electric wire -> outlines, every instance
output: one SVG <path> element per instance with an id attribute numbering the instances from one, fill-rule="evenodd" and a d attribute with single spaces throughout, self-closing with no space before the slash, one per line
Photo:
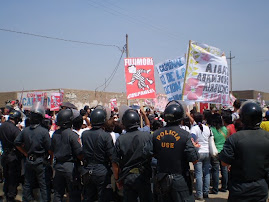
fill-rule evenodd
<path id="1" fill-rule="evenodd" d="M 122 50 L 121 56 L 120 57 L 117 63 L 117 64 L 112 72 L 106 81 L 106 82 L 105 82 L 101 85 L 95 88 L 95 91 L 98 91 L 96 90 L 102 87 L 105 86 L 102 91 L 102 93 L 105 89 L 107 85 L 109 85 L 111 82 L 115 74 L 116 73 L 119 66 L 122 58 L 125 51 L 125 45 Z M 107 81 L 109 83 L 106 85 Z"/>
<path id="2" fill-rule="evenodd" d="M 114 14 L 116 14 L 130 18 L 129 19 L 128 21 L 135 23 L 142 24 L 146 25 L 146 28 L 156 31 L 160 31 L 166 33 L 167 35 L 168 36 L 175 39 L 178 39 L 178 36 L 174 35 L 174 34 L 169 32 L 149 23 L 143 21 L 128 15 L 124 13 L 118 11 L 107 6 L 102 3 L 101 5 L 99 1 L 97 4 L 97 2 L 90 0 L 89 1 L 90 5 L 94 6 L 96 8 L 102 8 L 102 10 L 115 16 L 118 16 Z M 123 18 L 123 19 L 127 20 L 124 18 Z"/>
<path id="3" fill-rule="evenodd" d="M 55 37 L 48 36 L 44 35 L 34 34 L 35 33 L 24 32 L 13 30 L 8 29 L 0 28 L 0 31 L 9 32 L 19 34 L 27 35 L 36 37 L 49 39 L 62 41 L 74 43 L 84 44 L 97 46 L 110 47 L 114 47 L 120 50 L 121 52 L 122 50 L 119 46 L 110 44 L 106 44 L 98 43 L 88 42 L 73 40 L 66 39 Z"/>

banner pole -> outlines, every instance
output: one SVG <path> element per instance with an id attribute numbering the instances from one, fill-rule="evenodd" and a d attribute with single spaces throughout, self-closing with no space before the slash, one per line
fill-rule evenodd
<path id="1" fill-rule="evenodd" d="M 182 95 L 182 101 L 184 101 L 184 93 L 185 87 L 186 77 L 188 69 L 189 63 L 189 57 L 190 53 L 191 43 L 193 41 L 189 40 L 189 45 L 187 59 L 186 69 L 185 74 L 183 86 Z"/>

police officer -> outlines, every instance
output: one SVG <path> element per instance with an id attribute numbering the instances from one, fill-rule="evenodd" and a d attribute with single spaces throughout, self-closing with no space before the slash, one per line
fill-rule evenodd
<path id="1" fill-rule="evenodd" d="M 182 104 L 175 101 L 171 101 L 173 102 L 168 103 L 165 109 L 164 114 L 164 120 L 168 123 L 165 127 L 158 130 L 154 132 L 153 137 L 153 149 L 154 155 L 157 160 L 156 189 L 157 194 L 160 201 L 195 201 L 192 193 L 192 187 L 190 178 L 189 167 L 189 162 L 197 162 L 198 158 L 198 153 L 191 140 L 191 137 L 189 133 L 179 127 L 180 122 L 184 116 L 184 110 Z"/>
<path id="2" fill-rule="evenodd" d="M 48 132 L 45 128 L 40 125 L 45 115 L 44 107 L 40 102 L 36 102 L 31 109 L 30 118 L 30 126 L 25 128 L 17 137 L 15 140 L 15 144 L 22 153 L 26 157 L 25 170 L 25 181 L 23 187 L 23 201 L 29 201 L 33 200 L 32 192 L 33 190 L 33 186 L 38 183 L 40 190 L 41 197 L 41 201 L 48 201 L 47 189 L 45 179 L 45 167 L 44 160 L 47 155 L 50 148 L 50 137 Z"/>
<path id="3" fill-rule="evenodd" d="M 99 107 L 94 109 L 91 113 L 90 117 L 92 128 L 93 129 L 84 131 L 81 138 L 83 147 L 84 161 L 84 173 L 82 173 L 82 179 L 84 186 L 83 195 L 84 201 L 95 201 L 95 195 L 98 195 L 98 201 L 109 201 L 107 193 L 109 192 L 108 187 L 110 183 L 111 176 L 110 161 L 114 148 L 113 141 L 111 135 L 103 130 L 102 127 L 106 120 L 106 113 L 105 109 Z"/>
<path id="4" fill-rule="evenodd" d="M 241 107 L 239 113 L 240 118 L 244 126 L 244 129 L 230 136 L 226 141 L 223 149 L 220 154 L 220 158 L 223 166 L 231 165 L 229 188 L 229 194 L 228 201 L 232 202 L 263 201 L 267 201 L 268 193 L 268 186 L 266 182 L 269 178 L 268 172 L 269 166 L 269 132 L 262 129 L 259 126 L 262 120 L 262 109 L 257 103 L 247 101 Z"/>
<path id="5" fill-rule="evenodd" d="M 18 135 L 19 135 L 20 131 L 18 127 L 16 127 L 21 118 L 21 114 L 19 111 L 13 110 L 9 115 L 9 117 L 8 121 L 3 123 L 0 127 L 0 139 L 2 146 L 3 152 L 1 162 L 3 167 L 4 181 L 4 188 L 3 188 L 6 198 L 7 201 L 15 201 L 15 198 L 17 194 L 17 188 L 19 184 L 19 182 L 21 171 L 21 155 L 19 151 L 15 148 L 14 141 Z"/>
<path id="6" fill-rule="evenodd" d="M 152 135 L 148 132 L 143 132 L 138 130 L 140 123 L 140 117 L 137 111 L 133 109 L 128 109 L 123 115 L 122 122 L 126 129 L 126 134 L 120 136 L 117 140 L 115 146 L 115 150 L 113 156 L 113 169 L 116 182 L 117 180 L 117 185 L 120 190 L 123 185 L 123 201 L 127 202 L 137 201 L 138 196 L 141 202 L 148 202 L 152 201 L 151 184 L 150 185 L 151 169 L 152 145 Z"/>
<path id="7" fill-rule="evenodd" d="M 52 137 L 51 144 L 51 150 L 53 153 L 55 163 L 54 166 L 55 174 L 53 182 L 54 192 L 54 202 L 63 201 L 63 198 L 66 188 L 69 194 L 69 201 L 77 202 L 81 201 L 81 197 L 80 188 L 74 175 L 73 175 L 77 166 L 82 158 L 82 149 L 80 144 L 78 140 L 79 138 L 77 134 L 71 130 L 72 124 L 72 120 L 73 114 L 71 109 L 63 109 L 58 113 L 56 123 L 61 128 L 54 132 Z"/>

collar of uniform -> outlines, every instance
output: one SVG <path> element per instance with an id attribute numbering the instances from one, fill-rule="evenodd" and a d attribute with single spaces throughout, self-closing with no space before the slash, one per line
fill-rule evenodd
<path id="1" fill-rule="evenodd" d="M 29 126 L 31 127 L 29 128 L 33 129 L 37 128 L 40 124 L 34 124 Z"/>

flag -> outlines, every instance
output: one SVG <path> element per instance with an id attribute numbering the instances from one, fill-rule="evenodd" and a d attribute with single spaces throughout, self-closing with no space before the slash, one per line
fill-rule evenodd
<path id="1" fill-rule="evenodd" d="M 229 100 L 230 74 L 226 58 L 221 50 L 217 48 L 203 44 L 198 43 L 191 41 L 189 46 L 188 57 L 185 80 L 183 91 L 183 101 L 189 101 L 202 102 L 229 105 Z"/>

